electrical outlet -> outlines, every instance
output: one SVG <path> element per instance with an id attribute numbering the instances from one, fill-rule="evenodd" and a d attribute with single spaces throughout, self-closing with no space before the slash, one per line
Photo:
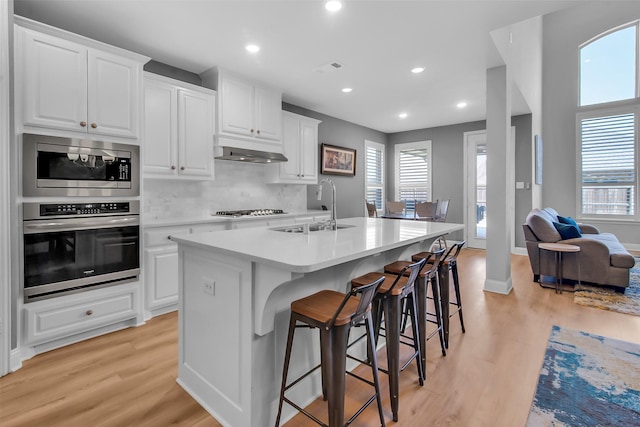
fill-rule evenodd
<path id="1" fill-rule="evenodd" d="M 211 280 L 206 280 L 205 278 L 203 289 L 204 293 L 212 295 L 216 294 L 215 293 L 215 282 Z"/>

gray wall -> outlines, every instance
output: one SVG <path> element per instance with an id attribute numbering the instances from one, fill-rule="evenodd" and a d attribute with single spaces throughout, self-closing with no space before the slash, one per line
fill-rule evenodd
<path id="1" fill-rule="evenodd" d="M 392 160 L 394 156 L 394 148 L 396 144 L 419 141 L 431 140 L 433 160 L 432 166 L 433 194 L 433 200 L 450 199 L 447 222 L 460 223 L 465 223 L 464 176 L 464 132 L 482 130 L 486 128 L 485 120 L 454 125 L 396 133 L 388 135 L 388 142 L 386 154 L 388 160 L 386 173 L 387 179 L 386 191 L 388 195 L 394 194 L 395 180 L 394 164 Z M 516 127 L 516 148 L 515 152 L 516 160 L 516 181 L 530 182 L 531 170 L 531 115 L 512 117 L 512 125 Z M 515 226 L 516 246 L 524 247 L 521 225 L 531 208 L 530 190 L 516 190 L 516 207 Z M 451 235 L 451 239 L 463 239 L 464 233 L 460 231 Z"/>
<path id="2" fill-rule="evenodd" d="M 578 101 L 579 77 L 579 45 L 608 30 L 640 18 L 640 2 L 601 2 L 593 4 L 586 4 L 545 16 L 543 36 L 543 129 L 542 134 L 544 143 L 542 205 L 554 207 L 560 214 L 580 217 L 577 213 L 576 144 L 576 116 Z M 640 228 L 637 223 L 631 224 L 592 220 L 586 221 L 595 224 L 603 231 L 615 233 L 623 243 L 639 244 L 640 240 Z"/>
<path id="3" fill-rule="evenodd" d="M 321 120 L 323 122 L 319 125 L 318 136 L 319 143 L 318 152 L 320 152 L 320 144 L 324 143 L 349 148 L 356 149 L 356 176 L 350 177 L 331 175 L 320 175 L 320 179 L 329 178 L 333 180 L 336 186 L 337 202 L 337 218 L 365 216 L 365 208 L 364 141 L 368 140 L 384 144 L 388 141 L 386 134 L 329 116 L 289 104 L 283 103 L 284 110 Z M 330 207 L 331 199 L 331 193 L 328 188 L 323 191 L 322 201 L 317 201 L 316 196 L 317 185 L 309 185 L 307 189 L 307 204 L 309 209 L 319 209 L 323 204 Z"/>

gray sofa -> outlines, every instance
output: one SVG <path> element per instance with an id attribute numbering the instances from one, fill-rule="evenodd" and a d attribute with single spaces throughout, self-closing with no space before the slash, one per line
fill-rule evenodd
<path id="1" fill-rule="evenodd" d="M 625 288 L 629 286 L 629 269 L 634 266 L 635 261 L 633 257 L 619 242 L 615 235 L 608 233 L 600 233 L 596 227 L 588 224 L 579 224 L 583 236 L 564 240 L 553 223 L 559 221 L 557 212 L 551 208 L 539 209 L 535 208 L 529 213 L 523 226 L 527 249 L 535 281 L 539 280 L 540 274 L 547 276 L 555 276 L 555 257 L 553 253 L 548 251 L 539 251 L 538 244 L 542 242 L 552 242 L 572 244 L 581 248 L 579 257 L 568 253 L 563 260 L 563 278 L 578 281 L 578 258 L 580 261 L 580 281 L 592 284 L 613 286 L 619 288 Z"/>

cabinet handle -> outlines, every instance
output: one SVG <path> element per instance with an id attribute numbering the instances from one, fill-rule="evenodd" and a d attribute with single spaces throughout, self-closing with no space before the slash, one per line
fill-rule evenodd
<path id="1" fill-rule="evenodd" d="M 175 170 L 176 168 L 175 164 L 174 166 L 173 164 L 171 167 L 171 170 Z"/>
<path id="2" fill-rule="evenodd" d="M 254 129 L 252 129 L 251 128 L 250 133 L 254 133 Z"/>
<path id="3" fill-rule="evenodd" d="M 91 128 L 95 129 L 96 128 L 98 127 L 96 123 L 91 123 Z"/>
<path id="4" fill-rule="evenodd" d="M 87 123 L 85 121 L 81 121 L 80 124 L 81 127 L 86 127 Z"/>
<path id="5" fill-rule="evenodd" d="M 184 168 L 186 167 L 182 166 L 179 168 L 183 171 L 186 169 Z"/>
<path id="6" fill-rule="evenodd" d="M 87 310 L 86 313 L 87 316 L 91 316 L 93 313 L 93 311 L 91 310 Z"/>
<path id="7" fill-rule="evenodd" d="M 257 130 L 257 134 L 259 135 L 260 134 L 260 130 Z"/>

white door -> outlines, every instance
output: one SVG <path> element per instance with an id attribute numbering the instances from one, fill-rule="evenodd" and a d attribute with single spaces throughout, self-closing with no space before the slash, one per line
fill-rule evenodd
<path id="1" fill-rule="evenodd" d="M 165 175 L 171 176 L 176 175 L 177 163 L 177 91 L 175 86 L 170 85 L 147 78 L 145 82 L 144 93 L 144 130 L 145 140 L 143 154 L 143 171 L 148 174 Z"/>
<path id="2" fill-rule="evenodd" d="M 260 139 L 281 140 L 282 112 L 282 98 L 280 93 L 258 87 L 255 87 L 255 121 L 256 131 L 255 136 Z"/>
<path id="3" fill-rule="evenodd" d="M 204 94 L 184 89 L 179 89 L 178 94 L 179 164 L 179 171 L 180 175 L 201 176 L 212 176 L 213 140 L 214 97 L 209 94 Z"/>
<path id="4" fill-rule="evenodd" d="M 283 114 L 283 128 L 282 132 L 283 136 L 283 153 L 289 161 L 280 163 L 280 178 L 296 182 L 300 179 L 301 172 L 300 169 L 300 160 L 302 156 L 300 151 L 302 147 L 300 140 L 300 122 L 296 115 L 287 112 Z"/>
<path id="5" fill-rule="evenodd" d="M 24 109 L 24 124 L 73 131 L 86 132 L 87 120 L 87 49 L 81 45 L 44 34 L 21 28 L 18 33 L 19 39 L 22 43 L 20 55 L 22 55 L 21 69 L 17 78 L 22 80 Z"/>
<path id="6" fill-rule="evenodd" d="M 316 184 L 318 180 L 317 172 L 318 164 L 317 155 L 318 157 L 318 144 L 317 140 L 318 130 L 318 125 L 316 121 L 307 121 L 302 119 L 300 123 L 301 141 L 301 152 L 302 156 L 301 163 L 301 179 L 307 183 Z"/>
<path id="7" fill-rule="evenodd" d="M 254 126 L 254 88 L 251 84 L 225 76 L 222 76 L 220 84 L 220 88 L 221 106 L 219 127 L 221 127 L 220 131 L 225 132 L 248 136 L 254 136 L 255 131 Z"/>
<path id="8" fill-rule="evenodd" d="M 139 103 L 139 71 L 140 67 L 137 62 L 116 56 L 108 53 L 90 49 L 88 55 L 88 132 L 98 134 L 133 138 L 137 138 L 138 134 L 137 130 Z"/>
<path id="9" fill-rule="evenodd" d="M 466 239 L 468 247 L 486 249 L 486 221 L 487 217 L 486 194 L 486 164 L 487 156 L 486 131 L 469 132 L 465 132 L 466 170 L 466 194 L 467 203 L 466 226 Z"/>

